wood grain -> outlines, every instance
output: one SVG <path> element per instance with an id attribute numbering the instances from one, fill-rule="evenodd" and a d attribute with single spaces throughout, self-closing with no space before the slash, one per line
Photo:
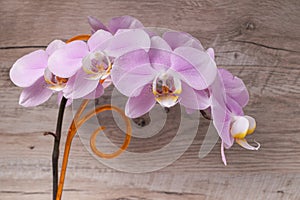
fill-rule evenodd
<path id="1" fill-rule="evenodd" d="M 0 103 L 1 112 L 0 127 L 0 200 L 19 199 L 51 199 L 51 161 L 52 137 L 42 135 L 44 131 L 54 131 L 58 105 L 54 96 L 49 102 L 35 108 L 23 108 L 18 105 L 18 98 L 21 90 L 11 83 L 8 75 L 10 67 L 20 57 L 57 38 L 66 39 L 74 35 L 89 32 L 86 16 L 93 15 L 105 21 L 114 16 L 131 15 L 141 20 L 145 26 L 155 26 L 186 31 L 199 38 L 205 47 L 215 47 L 218 65 L 226 68 L 244 80 L 249 90 L 251 98 L 245 112 L 255 117 L 259 125 L 253 137 L 263 145 L 258 152 L 247 151 L 236 145 L 226 152 L 229 165 L 225 167 L 220 160 L 219 142 L 205 158 L 199 160 L 198 153 L 204 138 L 209 122 L 202 120 L 196 137 L 189 149 L 173 164 L 156 172 L 137 174 L 119 172 L 104 165 L 93 158 L 76 136 L 73 144 L 63 199 L 137 200 L 192 199 L 265 199 L 300 199 L 298 188 L 300 181 L 300 103 L 300 11 L 300 4 L 298 0 L 278 1 L 215 0 L 209 1 L 202 0 L 156 1 L 119 0 L 113 1 L 104 0 L 98 1 L 24 1 L 0 1 Z M 141 143 L 138 139 L 134 139 L 129 150 L 137 152 L 159 148 L 164 144 L 151 142 Z M 107 134 L 117 144 L 122 141 L 115 137 L 120 131 L 111 129 Z M 71 120 L 71 109 L 68 108 L 64 128 L 65 132 Z M 99 103 L 105 103 L 109 101 L 110 88 Z M 166 140 L 172 136 L 171 125 L 165 135 Z M 177 111 L 171 110 L 171 119 Z M 108 120 L 112 117 L 108 115 L 102 117 Z"/>

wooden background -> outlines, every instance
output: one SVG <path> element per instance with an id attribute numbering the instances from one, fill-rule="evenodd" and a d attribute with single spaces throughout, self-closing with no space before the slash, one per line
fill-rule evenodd
<path id="1" fill-rule="evenodd" d="M 91 14 L 106 22 L 113 16 L 131 15 L 141 20 L 145 26 L 156 26 L 185 31 L 200 39 L 204 46 L 215 48 L 218 66 L 223 66 L 244 80 L 250 92 L 251 100 L 245 111 L 257 119 L 258 127 L 253 137 L 262 144 L 261 150 L 254 152 L 248 151 L 236 145 L 226 152 L 229 165 L 225 167 L 220 160 L 219 143 L 205 159 L 198 159 L 198 152 L 203 140 L 205 131 L 199 131 L 192 145 L 182 157 L 171 165 L 159 171 L 141 174 L 132 174 L 120 172 L 106 167 L 90 156 L 77 136 L 74 141 L 68 170 L 63 199 L 116 200 L 153 200 L 182 199 L 186 200 L 261 199 L 300 199 L 299 187 L 300 183 L 300 78 L 300 2 L 296 0 L 279 1 L 279 0 L 254 1 L 244 0 L 179 0 L 175 1 L 141 0 L 101 0 L 97 1 L 37 0 L 0 0 L 0 114 L 0 200 L 20 199 L 29 200 L 51 199 L 51 165 L 52 137 L 43 135 L 43 131 L 54 131 L 57 112 L 57 107 L 55 99 L 35 108 L 23 108 L 17 104 L 21 90 L 10 82 L 8 74 L 10 68 L 17 58 L 47 44 L 55 38 L 66 39 L 81 33 L 90 33 L 86 17 Z M 68 108 L 64 125 L 65 132 L 70 123 L 72 111 Z M 207 127 L 209 123 L 202 120 L 201 127 Z M 139 145 L 141 149 L 149 143 Z"/>

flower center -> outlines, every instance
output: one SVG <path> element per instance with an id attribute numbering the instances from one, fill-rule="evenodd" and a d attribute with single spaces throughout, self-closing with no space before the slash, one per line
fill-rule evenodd
<path id="1" fill-rule="evenodd" d="M 178 101 L 179 99 L 179 95 L 182 91 L 181 87 L 181 83 L 180 79 L 170 73 L 164 72 L 160 74 L 154 79 L 152 86 L 152 90 L 154 95 L 157 102 L 164 107 L 171 107 L 175 105 Z"/>
<path id="2" fill-rule="evenodd" d="M 112 66 L 111 62 L 109 58 L 104 52 L 100 51 L 96 51 L 91 53 L 84 58 L 82 64 L 83 62 L 83 70 L 90 76 L 87 78 L 94 80 L 101 80 L 106 78 L 110 73 L 111 68 Z"/>
<path id="3" fill-rule="evenodd" d="M 48 85 L 48 88 L 55 91 L 59 91 L 63 90 L 66 86 L 68 81 L 68 78 L 62 78 L 55 75 L 47 68 L 46 68 L 44 72 L 44 77 L 45 81 Z"/>

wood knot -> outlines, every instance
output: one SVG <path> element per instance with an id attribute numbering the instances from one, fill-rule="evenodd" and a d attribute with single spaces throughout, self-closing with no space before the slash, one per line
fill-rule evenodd
<path id="1" fill-rule="evenodd" d="M 31 150 L 32 150 L 36 147 L 32 145 L 32 146 L 27 147 Z"/>
<path id="2" fill-rule="evenodd" d="M 234 58 L 237 59 L 239 55 L 236 51 L 234 54 Z"/>
<path id="3" fill-rule="evenodd" d="M 246 30 L 250 30 L 251 31 L 255 30 L 256 27 L 254 23 L 250 22 L 247 22 L 245 28 L 246 26 Z"/>

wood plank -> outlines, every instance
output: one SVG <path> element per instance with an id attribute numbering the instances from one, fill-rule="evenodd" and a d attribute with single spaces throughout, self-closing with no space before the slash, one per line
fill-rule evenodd
<path id="1" fill-rule="evenodd" d="M 106 167 L 93 159 L 76 138 L 73 147 L 70 160 L 66 182 L 66 191 L 64 197 L 65 199 L 74 198 L 78 195 L 77 199 L 84 199 L 88 198 L 97 199 L 116 199 L 120 198 L 137 199 L 164 199 L 168 197 L 174 199 L 190 199 L 241 199 L 246 197 L 250 199 L 297 199 L 299 196 L 298 186 L 300 182 L 299 171 L 291 172 L 286 168 L 281 171 L 271 170 L 260 170 L 260 167 L 253 165 L 252 168 L 257 168 L 256 172 L 247 171 L 243 169 L 246 163 L 230 163 L 229 170 L 217 170 L 221 165 L 219 159 L 214 158 L 217 150 L 215 150 L 208 156 L 209 160 L 216 160 L 203 168 L 203 162 L 209 162 L 205 158 L 195 166 L 190 160 L 184 160 L 185 155 L 171 166 L 157 172 L 137 174 L 121 173 Z M 51 152 L 51 138 L 35 133 L 29 133 L 21 135 L 0 135 L 1 141 L 6 140 L 0 150 L 1 154 L 0 191 L 1 197 L 5 199 L 13 199 L 21 196 L 27 199 L 39 199 L 49 197 L 51 192 L 51 163 L 49 159 Z M 181 162 L 188 162 L 193 169 L 182 170 L 179 166 Z M 256 155 L 251 159 L 256 159 Z M 236 149 L 235 151 L 243 152 Z M 25 155 L 27 159 L 23 159 Z"/>
<path id="2" fill-rule="evenodd" d="M 157 0 L 149 1 L 144 0 L 114 1 L 104 0 L 100 2 L 90 1 L 28 1 L 12 0 L 1 2 L 0 13 L 0 115 L 0 198 L 5 200 L 18 199 L 45 199 L 51 197 L 51 163 L 52 137 L 43 135 L 43 131 L 54 131 L 58 105 L 54 96 L 49 102 L 35 108 L 24 108 L 18 105 L 18 99 L 21 89 L 15 87 L 9 80 L 9 70 L 16 59 L 36 49 L 29 47 L 46 45 L 55 38 L 66 39 L 75 35 L 89 32 L 86 16 L 93 15 L 104 21 L 114 16 L 129 14 L 136 17 L 147 26 L 159 26 L 186 31 L 199 38 L 205 47 L 214 47 L 216 51 L 216 59 L 219 66 L 223 66 L 243 79 L 249 90 L 251 98 L 244 112 L 255 117 L 258 123 L 257 131 L 249 140 L 255 139 L 263 145 L 258 152 L 247 151 L 236 145 L 226 152 L 229 165 L 225 167 L 221 162 L 219 142 L 205 158 L 199 160 L 198 153 L 203 141 L 209 122 L 201 119 L 198 132 L 192 144 L 181 157 L 169 166 L 155 172 L 136 174 L 120 172 L 106 166 L 92 157 L 76 135 L 72 149 L 63 199 L 95 199 L 116 200 L 125 199 L 130 200 L 143 199 L 147 200 L 158 199 L 226 199 L 300 199 L 298 188 L 300 181 L 300 138 L 299 133 L 300 109 L 300 67 L 300 5 L 297 0 L 279 1 L 250 1 L 216 0 L 212 1 L 198 0 L 161 1 Z M 178 120 L 178 107 L 170 111 L 168 125 L 161 134 L 147 139 L 133 138 L 128 151 L 141 153 L 161 148 L 174 137 L 173 131 Z M 106 134 L 113 143 L 120 145 L 124 139 L 120 137 L 120 130 L 115 126 L 111 115 L 107 114 L 98 118 L 107 122 L 108 130 Z M 68 107 L 63 128 L 65 133 L 71 121 L 72 110 Z M 109 88 L 106 93 L 98 102 L 100 104 L 109 103 L 113 88 Z M 149 157 L 149 162 L 158 162 L 153 158 Z"/>
<path id="3" fill-rule="evenodd" d="M 228 0 L 224 2 L 220 0 L 216 2 L 187 0 L 173 1 L 138 1 L 112 1 L 104 0 L 99 3 L 92 1 L 86 1 L 82 3 L 71 1 L 45 1 L 41 2 L 33 1 L 24 2 L 19 0 L 13 0 L 5 3 L 0 9 L 2 14 L 0 18 L 1 23 L 1 36 L 0 41 L 1 47 L 47 45 L 52 39 L 66 39 L 75 35 L 89 32 L 86 16 L 95 15 L 105 22 L 117 15 L 131 15 L 136 17 L 149 27 L 166 27 L 171 29 L 187 31 L 201 40 L 205 47 L 215 47 L 217 52 L 217 62 L 222 65 L 260 65 L 264 66 L 299 65 L 300 39 L 299 41 L 300 29 L 299 20 L 300 16 L 299 12 L 300 6 L 297 0 L 291 0 L 283 4 L 281 1 L 270 1 L 264 2 L 256 1 L 248 2 L 247 0 L 239 1 Z"/>

